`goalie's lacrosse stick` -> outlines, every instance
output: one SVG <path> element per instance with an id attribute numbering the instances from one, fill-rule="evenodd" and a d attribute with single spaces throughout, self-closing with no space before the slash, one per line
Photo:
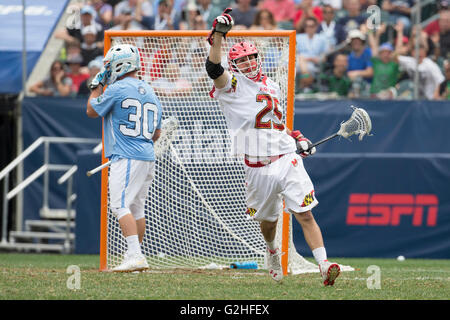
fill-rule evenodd
<path id="1" fill-rule="evenodd" d="M 350 136 L 359 134 L 359 140 L 361 141 L 365 135 L 370 136 L 372 125 L 370 117 L 368 113 L 364 109 L 355 107 L 352 104 L 351 108 L 355 109 L 347 121 L 341 123 L 339 131 L 332 135 L 312 144 L 307 151 L 317 146 L 338 136 L 341 136 L 345 138 L 349 138 Z"/>
<path id="2" fill-rule="evenodd" d="M 158 140 L 154 144 L 154 148 L 155 158 L 159 158 L 167 151 L 169 146 L 173 140 L 176 134 L 176 130 L 178 127 L 178 120 L 174 117 L 169 117 L 163 120 L 162 119 L 161 130 L 161 134 Z M 89 177 L 107 167 L 111 164 L 111 160 L 89 171 L 85 174 Z"/>

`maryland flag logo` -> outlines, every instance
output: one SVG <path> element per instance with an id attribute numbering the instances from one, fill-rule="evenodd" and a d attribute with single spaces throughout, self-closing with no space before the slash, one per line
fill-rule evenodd
<path id="1" fill-rule="evenodd" d="M 301 207 L 305 207 L 310 205 L 314 200 L 314 191 L 313 189 L 310 193 L 305 196 L 302 204 Z"/>
<path id="2" fill-rule="evenodd" d="M 251 217 L 253 217 L 257 211 L 256 209 L 252 208 L 247 208 L 246 213 L 247 214 Z"/>
<path id="3" fill-rule="evenodd" d="M 233 74 L 231 81 L 231 89 L 226 92 L 230 93 L 228 92 L 234 92 L 236 91 L 237 81 L 236 77 Z"/>

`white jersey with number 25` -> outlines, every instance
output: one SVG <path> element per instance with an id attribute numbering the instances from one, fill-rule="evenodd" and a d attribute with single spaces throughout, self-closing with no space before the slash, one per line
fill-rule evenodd
<path id="1" fill-rule="evenodd" d="M 286 129 L 283 121 L 284 117 L 283 110 L 279 104 L 280 98 L 279 99 L 280 90 L 278 85 L 264 74 L 259 82 L 255 82 L 242 75 L 237 74 L 233 75 L 230 74 L 228 81 L 225 87 L 220 89 L 213 87 L 210 93 L 210 97 L 218 99 L 221 108 L 225 116 L 230 134 L 232 145 L 232 155 L 248 155 L 254 157 L 262 157 L 279 155 L 294 152 L 296 151 L 295 140 L 286 133 Z"/>

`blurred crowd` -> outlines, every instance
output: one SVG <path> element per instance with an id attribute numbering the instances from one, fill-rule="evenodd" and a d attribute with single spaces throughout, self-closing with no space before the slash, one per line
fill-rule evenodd
<path id="1" fill-rule="evenodd" d="M 450 100 L 450 15 L 449 0 L 431 1 L 421 8 L 420 21 L 416 21 L 415 5 L 418 0 L 107 0 L 88 0 L 80 4 L 72 23 L 55 32 L 55 37 L 64 40 L 65 44 L 58 60 L 54 61 L 46 78 L 32 85 L 30 91 L 38 95 L 55 96 L 80 96 L 89 94 L 88 84 L 102 66 L 104 30 L 206 30 L 210 28 L 214 19 L 227 7 L 233 7 L 232 15 L 235 21 L 234 29 L 247 30 L 273 30 L 280 29 L 297 31 L 296 90 L 297 97 L 400 99 L 414 99 L 414 83 L 418 82 L 417 91 L 419 99 Z M 181 81 L 173 87 L 183 90 L 189 85 Z M 381 8 L 379 17 L 373 15 L 377 8 Z M 177 70 L 177 65 L 169 65 L 168 69 Z"/>

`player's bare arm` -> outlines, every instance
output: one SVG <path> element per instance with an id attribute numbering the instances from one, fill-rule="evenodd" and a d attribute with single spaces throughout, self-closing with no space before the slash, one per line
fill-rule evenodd
<path id="1" fill-rule="evenodd" d="M 103 91 L 103 87 L 104 86 L 100 85 L 93 90 L 92 91 L 87 102 L 87 110 L 86 112 L 88 117 L 93 118 L 95 118 L 99 116 L 92 106 L 90 102 L 91 99 L 99 97 L 102 93 Z"/>
<path id="2" fill-rule="evenodd" d="M 91 98 L 97 98 L 103 93 L 103 89 L 107 82 L 111 74 L 110 64 L 108 61 L 96 75 L 89 85 L 90 90 L 91 88 L 91 93 L 88 100 L 87 105 L 87 115 L 91 118 L 95 118 L 99 116 L 92 106 L 90 102 Z"/>
<path id="3" fill-rule="evenodd" d="M 207 39 L 211 46 L 210 50 L 209 55 L 205 64 L 206 69 L 209 77 L 213 80 L 215 87 L 219 89 L 223 88 L 227 83 L 229 76 L 228 72 L 222 67 L 221 62 L 221 54 L 222 38 L 225 38 L 226 34 L 232 27 L 234 23 L 233 18 L 227 13 L 231 12 L 231 8 L 226 8 L 223 13 L 214 20 L 213 24 L 212 29 Z"/>
<path id="4" fill-rule="evenodd" d="M 217 32 L 213 34 L 213 45 L 211 46 L 209 55 L 208 59 L 210 63 L 207 62 L 206 66 L 208 74 L 213 80 L 215 87 L 219 89 L 223 88 L 227 83 L 229 76 L 228 71 L 224 70 L 221 64 L 221 56 L 222 34 Z M 215 79 L 212 77 L 218 76 L 216 75 L 221 74 Z"/>

